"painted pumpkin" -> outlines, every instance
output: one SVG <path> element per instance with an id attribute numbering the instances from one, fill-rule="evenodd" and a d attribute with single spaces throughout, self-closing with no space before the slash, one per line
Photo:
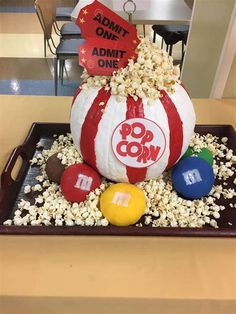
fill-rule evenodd
<path id="1" fill-rule="evenodd" d="M 75 95 L 71 112 L 71 131 L 74 143 L 80 152 L 84 160 L 106 178 L 118 182 L 128 182 L 133 183 L 156 178 L 165 170 L 170 168 L 178 161 L 188 148 L 194 130 L 195 122 L 195 115 L 192 103 L 187 92 L 182 85 L 175 83 L 175 94 L 170 94 L 163 90 L 161 92 L 162 98 L 155 100 L 151 100 L 147 98 L 139 98 L 135 101 L 131 96 L 129 96 L 120 101 L 103 88 L 88 88 L 87 90 L 79 89 Z"/>

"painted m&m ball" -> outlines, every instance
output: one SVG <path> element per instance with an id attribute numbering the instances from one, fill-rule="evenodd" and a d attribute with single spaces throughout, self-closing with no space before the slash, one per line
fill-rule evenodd
<path id="1" fill-rule="evenodd" d="M 190 147 L 188 147 L 188 148 L 182 157 L 182 159 L 192 156 L 194 153 L 193 149 Z"/>
<path id="2" fill-rule="evenodd" d="M 214 161 L 212 152 L 208 149 L 206 148 L 202 148 L 200 152 L 199 152 L 197 156 L 200 158 L 204 159 L 205 160 L 212 166 Z"/>
<path id="3" fill-rule="evenodd" d="M 203 159 L 198 157 L 189 157 L 182 160 L 173 168 L 172 173 L 172 182 L 175 190 L 183 197 L 191 200 L 196 199 L 203 197 L 208 194 L 211 190 L 214 184 L 215 178 L 214 174 L 213 169 L 209 163 Z"/>
<path id="4" fill-rule="evenodd" d="M 187 150 L 182 157 L 182 159 L 192 156 L 196 156 L 205 160 L 212 166 L 214 161 L 212 152 L 207 148 L 203 148 L 198 152 L 194 152 L 194 150 L 190 147 L 189 146 Z"/>
<path id="5" fill-rule="evenodd" d="M 101 178 L 99 174 L 93 169 L 87 165 L 82 163 L 78 164 L 74 164 L 65 169 L 62 175 L 61 180 L 61 189 L 62 193 L 66 200 L 73 202 L 83 202 L 88 194 L 92 191 L 100 186 L 101 182 Z"/>
<path id="6" fill-rule="evenodd" d="M 139 220 L 144 213 L 146 205 L 145 195 L 143 191 L 134 185 L 129 184 L 125 183 L 119 183 L 110 186 L 105 192 L 103 192 L 100 198 L 100 209 L 103 215 L 112 225 L 121 226 L 126 226 L 134 224 Z"/>
<path id="7" fill-rule="evenodd" d="M 45 170 L 47 175 L 49 179 L 50 180 L 59 184 L 60 184 L 61 177 L 65 169 L 65 167 L 66 166 L 62 165 L 61 161 L 57 156 L 58 153 L 56 153 L 52 155 L 47 159 L 46 164 Z"/>

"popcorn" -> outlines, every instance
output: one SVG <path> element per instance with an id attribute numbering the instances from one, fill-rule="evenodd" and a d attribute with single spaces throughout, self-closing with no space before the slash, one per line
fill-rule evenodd
<path id="1" fill-rule="evenodd" d="M 79 218 L 75 220 L 75 224 L 79 226 L 84 226 L 85 224 L 85 222 L 81 219 Z"/>
<path id="2" fill-rule="evenodd" d="M 12 225 L 12 221 L 13 220 L 9 219 L 7 220 L 2 224 L 6 226 L 11 226 Z"/>
<path id="3" fill-rule="evenodd" d="M 179 227 L 183 228 L 190 227 L 203 227 L 206 223 L 214 228 L 218 228 L 217 221 L 220 217 L 221 211 L 225 209 L 225 206 L 216 204 L 219 198 L 231 199 L 230 208 L 236 208 L 235 200 L 236 192 L 233 188 L 227 188 L 225 180 L 235 175 L 235 169 L 233 166 L 234 157 L 233 152 L 224 145 L 229 140 L 225 138 L 220 139 L 212 134 L 203 135 L 194 134 L 190 145 L 195 153 L 205 147 L 211 150 L 216 161 L 218 157 L 218 162 L 213 165 L 214 171 L 218 179 L 222 180 L 222 184 L 216 184 L 212 189 L 209 195 L 199 200 L 186 200 L 179 197 L 173 188 L 169 171 L 165 172 L 155 180 L 142 182 L 135 184 L 143 190 L 146 200 L 146 206 L 144 220 L 136 225 L 140 227 L 144 225 L 148 225 L 154 227 Z M 9 219 L 4 222 L 4 225 L 29 225 L 36 226 L 40 225 L 71 226 L 101 226 L 105 227 L 110 224 L 103 216 L 99 208 L 99 198 L 101 194 L 111 183 L 104 178 L 100 187 L 91 192 L 83 203 L 72 203 L 65 200 L 61 192 L 59 185 L 55 183 L 50 183 L 45 172 L 45 163 L 48 157 L 56 152 L 59 159 L 64 160 L 66 166 L 76 162 L 83 162 L 81 157 L 74 147 L 71 136 L 71 134 L 58 136 L 49 150 L 44 150 L 38 155 L 33 158 L 33 164 L 37 164 L 41 170 L 41 175 L 36 177 L 36 181 L 41 182 L 32 186 L 28 185 L 24 186 L 24 191 L 27 195 L 29 192 L 36 193 L 35 204 L 32 204 L 28 201 L 21 199 L 15 212 L 13 219 Z M 219 161 L 227 156 L 229 157 L 226 162 Z M 233 183 L 236 184 L 236 178 Z"/>
<path id="4" fill-rule="evenodd" d="M 227 143 L 228 139 L 227 137 L 224 137 L 220 140 L 224 143 Z"/>
<path id="5" fill-rule="evenodd" d="M 16 210 L 15 213 L 15 217 L 20 217 L 22 213 L 20 210 Z"/>
<path id="6" fill-rule="evenodd" d="M 82 77 L 83 83 L 82 88 L 87 90 L 90 87 L 101 87 L 105 86 L 106 90 L 111 92 L 112 95 L 116 95 L 118 99 L 131 95 L 135 100 L 139 97 L 143 98 L 145 97 L 154 100 L 161 97 L 159 90 L 165 90 L 170 93 L 174 93 L 174 86 L 176 82 L 179 82 L 180 71 L 179 66 L 174 66 L 172 57 L 167 54 L 164 50 L 160 50 L 156 44 L 151 42 L 146 38 L 141 38 L 141 42 L 137 48 L 138 57 L 136 62 L 132 59 L 130 59 L 128 65 L 124 68 L 122 68 L 113 73 L 112 77 L 100 76 L 90 76 L 85 69 L 81 77 Z"/>
<path id="7" fill-rule="evenodd" d="M 40 149 L 43 148 L 44 148 L 44 147 L 43 143 L 39 142 L 36 144 L 36 148 Z"/>
<path id="8" fill-rule="evenodd" d="M 85 225 L 88 226 L 93 226 L 94 224 L 94 219 L 92 218 L 87 218 L 85 221 Z"/>
<path id="9" fill-rule="evenodd" d="M 36 203 L 41 204 L 45 201 L 44 200 L 42 196 L 41 196 L 37 197 L 35 200 L 35 204 L 38 204 Z"/>
<path id="10" fill-rule="evenodd" d="M 219 212 L 215 212 L 217 211 L 213 212 L 213 214 L 214 218 L 219 219 L 220 217 L 220 216 Z"/>
<path id="11" fill-rule="evenodd" d="M 40 184 L 36 184 L 36 185 L 32 187 L 33 192 L 34 191 L 37 191 L 41 192 L 43 189 L 41 185 Z"/>
<path id="12" fill-rule="evenodd" d="M 30 185 L 26 185 L 24 188 L 24 193 L 27 194 L 31 192 L 31 186 Z"/>
<path id="13" fill-rule="evenodd" d="M 105 218 L 101 220 L 101 225 L 105 227 L 108 226 L 109 223 L 107 219 Z"/>
<path id="14" fill-rule="evenodd" d="M 65 220 L 65 224 L 68 226 L 73 226 L 75 224 L 72 219 L 67 219 L 69 220 Z"/>

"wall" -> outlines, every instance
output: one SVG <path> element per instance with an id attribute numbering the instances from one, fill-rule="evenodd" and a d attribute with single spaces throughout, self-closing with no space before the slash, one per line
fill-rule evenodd
<path id="1" fill-rule="evenodd" d="M 231 67 L 231 68 L 227 81 L 224 91 L 223 96 L 223 98 L 236 98 L 236 53 Z"/>
<path id="2" fill-rule="evenodd" d="M 192 97 L 197 98 L 208 98 L 210 95 L 221 53 L 230 20 L 236 0 L 195 0 L 193 11 L 193 15 L 183 68 L 182 76 L 181 79 Z"/>

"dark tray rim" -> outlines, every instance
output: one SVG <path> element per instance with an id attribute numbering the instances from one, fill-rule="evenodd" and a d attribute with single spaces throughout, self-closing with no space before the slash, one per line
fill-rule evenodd
<path id="1" fill-rule="evenodd" d="M 136 236 L 140 237 L 144 236 L 155 237 L 157 236 L 162 237 L 236 237 L 236 229 L 231 229 L 223 228 L 219 229 L 197 228 L 189 228 L 157 227 L 119 227 L 113 226 L 103 227 L 95 226 L 91 227 L 79 226 L 35 226 L 8 226 L 0 225 L 0 235 L 32 235 L 43 236 L 48 235 L 65 236 L 72 236 L 76 235 L 85 236 Z"/>
<path id="2" fill-rule="evenodd" d="M 214 229 L 210 227 L 199 228 L 149 227 L 148 226 L 138 227 L 134 226 L 124 227 L 109 226 L 105 227 L 94 226 L 90 227 L 84 226 L 20 226 L 11 225 L 13 226 L 0 225 L 0 235 L 54 235 L 61 236 L 65 235 L 98 236 L 139 236 L 190 237 L 236 237 L 236 228 L 220 228 Z M 2 173 L 1 178 L 2 186 L 0 190 L 0 210 L 4 210 L 1 208 L 4 198 L 5 190 L 17 183 L 20 187 L 20 178 L 24 177 L 27 172 L 27 166 L 21 168 L 15 181 L 9 179 L 8 174 L 14 166 L 15 162 L 19 155 L 21 156 L 23 160 L 29 160 L 29 155 L 27 152 L 27 144 L 31 141 L 36 128 L 59 127 L 67 128 L 70 123 L 63 123 L 47 122 L 49 123 L 34 122 L 31 127 L 22 145 L 15 148 L 10 156 Z M 200 128 L 210 127 L 219 128 L 229 127 L 231 131 L 235 132 L 232 126 L 223 124 L 222 125 L 200 124 L 195 127 Z"/>

